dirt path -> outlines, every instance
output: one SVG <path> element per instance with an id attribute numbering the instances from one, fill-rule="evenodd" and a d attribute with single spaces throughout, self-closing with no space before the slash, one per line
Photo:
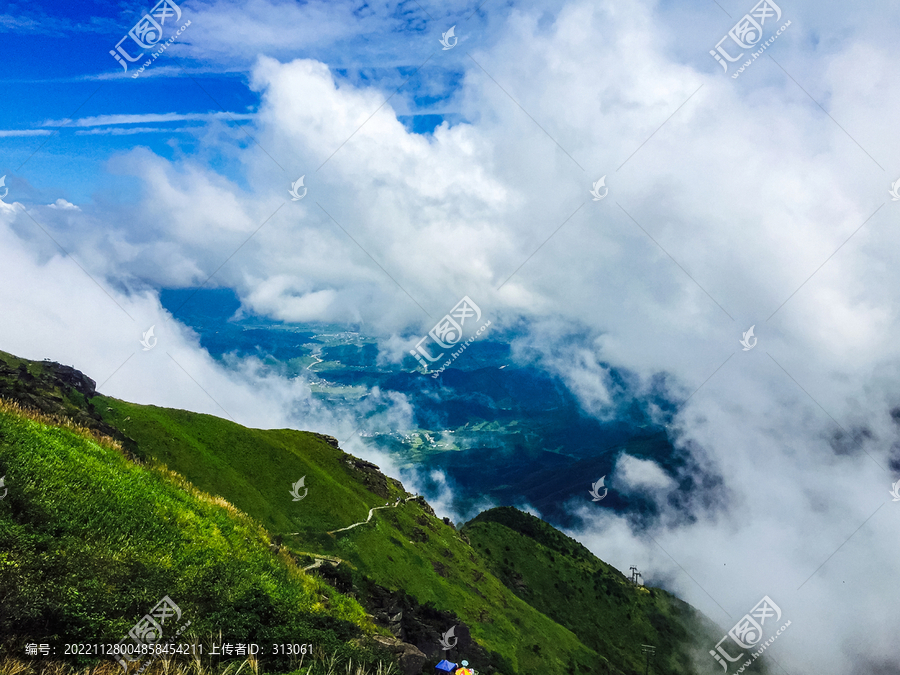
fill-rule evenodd
<path id="1" fill-rule="evenodd" d="M 410 497 L 408 498 L 396 501 L 393 505 L 387 505 L 378 507 L 374 507 L 370 509 L 366 520 L 358 522 L 344 528 L 341 528 L 337 530 L 328 532 L 326 533 L 332 535 L 341 532 L 349 530 L 360 525 L 368 523 L 372 517 L 375 510 L 390 508 L 395 508 L 402 503 L 405 503 L 411 500 L 414 500 L 418 497 Z"/>
<path id="2" fill-rule="evenodd" d="M 295 553 L 312 557 L 316 561 L 312 564 L 301 569 L 305 571 L 310 571 L 321 567 L 323 564 L 328 563 L 335 567 L 346 561 L 334 556 L 329 556 L 301 551 L 296 551 Z M 327 534 L 333 535 L 339 532 L 347 531 L 355 527 L 368 523 L 376 510 L 390 508 L 395 508 L 400 505 L 412 500 L 416 500 L 418 496 L 414 496 L 403 499 L 399 499 L 393 504 L 378 507 L 374 507 L 369 510 L 367 519 L 338 530 L 327 532 Z M 301 533 L 287 533 L 291 535 L 298 535 Z"/>

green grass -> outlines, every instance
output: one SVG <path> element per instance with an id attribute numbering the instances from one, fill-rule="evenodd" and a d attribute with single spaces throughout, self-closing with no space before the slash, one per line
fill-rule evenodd
<path id="1" fill-rule="evenodd" d="M 137 441 L 139 457 L 155 459 L 188 478 L 199 489 L 223 495 L 237 507 L 250 514 L 271 531 L 277 533 L 297 532 L 314 541 L 321 541 L 323 533 L 365 518 L 369 509 L 402 494 L 400 488 L 386 482 L 386 496 L 382 497 L 360 487 L 360 472 L 347 464 L 348 456 L 312 433 L 292 430 L 264 430 L 250 429 L 214 416 L 128 403 L 98 395 L 92 400 L 106 421 Z M 308 493 L 302 501 L 294 502 L 290 492 L 292 484 L 303 476 Z"/>
<path id="2" fill-rule="evenodd" d="M 258 523 L 223 500 L 204 494 L 178 475 L 164 469 L 133 464 L 111 442 L 99 443 L 75 431 L 45 424 L 17 413 L 10 405 L 0 406 L 0 462 L 9 492 L 0 503 L 0 598 L 0 636 L 109 640 L 121 638 L 162 596 L 169 595 L 192 622 L 189 632 L 197 636 L 222 634 L 249 639 L 287 639 L 301 635 L 323 648 L 353 654 L 347 641 L 374 629 L 358 602 L 339 594 L 322 581 L 299 570 L 285 554 L 272 555 L 266 533 Z"/>
<path id="3" fill-rule="evenodd" d="M 301 636 L 346 659 L 365 664 L 382 654 L 353 646 L 355 638 L 378 631 L 361 605 L 381 593 L 380 587 L 411 600 L 413 628 L 427 635 L 446 630 L 458 616 L 484 651 L 468 659 L 483 673 L 521 674 L 642 673 L 641 643 L 657 645 L 656 673 L 693 673 L 686 651 L 698 640 L 708 650 L 709 627 L 692 608 L 660 590 L 636 589 L 619 573 L 550 525 L 513 509 L 493 509 L 477 517 L 458 532 L 437 518 L 423 500 L 376 511 L 370 523 L 331 536 L 326 533 L 366 519 L 369 509 L 408 495 L 399 484 L 313 434 L 297 430 L 252 430 L 213 416 L 129 403 L 98 395 L 87 400 L 44 365 L 0 353 L 0 393 L 120 438 L 123 451 L 82 431 L 42 423 L 0 406 L 0 475 L 6 474 L 9 496 L 0 502 L 0 635 L 64 635 L 80 639 L 119 638 L 164 595 L 174 598 L 194 623 L 190 630 L 250 639 L 255 634 Z M 346 562 L 305 575 L 295 563 L 312 564 L 311 553 L 334 556 Z M 308 494 L 295 503 L 289 488 L 303 475 Z M 269 549 L 270 537 L 283 546 L 276 555 Z M 424 666 L 429 672 L 442 653 Z M 341 592 L 320 580 L 329 577 Z M 449 652 L 455 660 L 469 655 Z"/>
<path id="4" fill-rule="evenodd" d="M 583 643 L 607 656 L 614 667 L 628 674 L 644 673 L 645 666 L 640 645 L 647 644 L 657 647 L 652 672 L 669 675 L 694 671 L 690 652 L 700 653 L 717 643 L 721 631 L 693 608 L 661 589 L 635 586 L 620 572 L 597 558 L 584 546 L 535 517 L 510 507 L 500 507 L 481 513 L 461 529 L 487 561 L 492 572 L 522 599 L 577 635 Z M 718 667 L 710 657 L 708 665 Z"/>
<path id="5" fill-rule="evenodd" d="M 422 603 L 432 603 L 436 608 L 454 611 L 470 628 L 473 637 L 488 651 L 496 652 L 518 672 L 568 673 L 573 662 L 584 668 L 583 672 L 594 672 L 593 667 L 604 659 L 585 647 L 571 631 L 557 624 L 518 598 L 489 572 L 482 557 L 450 527 L 426 513 L 418 503 L 410 502 L 400 507 L 377 512 L 375 526 L 361 526 L 338 536 L 337 555 L 352 562 L 381 585 L 394 589 L 401 588 Z"/>
<path id="6" fill-rule="evenodd" d="M 367 578 L 391 590 L 403 589 L 422 604 L 431 603 L 437 608 L 454 612 L 470 627 L 473 637 L 489 651 L 497 653 L 518 672 L 565 673 L 573 661 L 586 667 L 603 658 L 583 646 L 574 635 L 516 597 L 490 573 L 475 551 L 452 529 L 415 502 L 376 511 L 370 523 L 331 537 L 325 533 L 366 519 L 369 509 L 407 494 L 390 480 L 376 487 L 388 497 L 373 493 L 373 477 L 346 464 L 350 457 L 311 433 L 291 430 L 253 430 L 213 416 L 127 403 L 99 396 L 92 399 L 106 421 L 137 441 L 138 455 L 165 463 L 203 490 L 221 495 L 279 535 L 278 539 L 293 550 L 334 555 L 354 565 Z M 290 484 L 305 475 L 309 493 L 301 502 L 292 502 Z M 442 565 L 443 576 L 436 571 L 433 560 Z"/>

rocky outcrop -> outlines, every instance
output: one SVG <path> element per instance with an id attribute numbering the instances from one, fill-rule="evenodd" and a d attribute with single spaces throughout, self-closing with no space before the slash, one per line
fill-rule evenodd
<path id="1" fill-rule="evenodd" d="M 73 388 L 78 391 L 86 397 L 90 398 L 96 395 L 96 382 L 81 372 L 70 366 L 66 366 L 55 362 L 44 362 L 44 368 L 51 376 L 56 378 L 60 382 Z"/>
<path id="2" fill-rule="evenodd" d="M 509 576 L 509 582 L 506 586 L 511 586 L 514 591 L 520 597 L 527 594 L 530 590 L 522 575 L 516 571 L 512 571 Z"/>
<path id="3" fill-rule="evenodd" d="M 398 639 L 378 635 L 373 637 L 373 640 L 385 648 L 393 654 L 398 663 L 400 672 L 404 675 L 420 675 L 427 658 L 425 654 L 415 646 Z"/>
<path id="4" fill-rule="evenodd" d="M 365 591 L 353 586 L 358 593 L 360 601 L 377 624 L 386 627 L 398 642 L 412 645 L 426 658 L 435 663 L 442 658 L 448 659 L 465 658 L 480 672 L 490 673 L 490 655 L 472 639 L 469 629 L 454 612 L 438 609 L 430 604 L 420 604 L 411 596 L 400 590 L 392 591 L 379 585 L 364 583 Z M 337 587 L 341 577 L 345 579 L 352 572 L 321 568 L 316 572 L 322 572 L 325 579 Z M 454 630 L 453 649 L 445 650 L 441 641 L 442 637 L 452 626 Z"/>
<path id="5" fill-rule="evenodd" d="M 379 466 L 371 462 L 344 453 L 347 466 L 351 468 L 368 488 L 377 495 L 386 499 L 390 497 L 389 485 L 408 494 L 400 481 L 385 475 L 381 472 Z M 338 440 L 332 436 L 314 432 L 309 432 L 314 436 L 342 452 Z"/>
<path id="6" fill-rule="evenodd" d="M 335 437 L 328 435 L 318 433 L 314 432 L 308 432 L 312 435 L 316 437 L 335 448 L 339 449 L 339 441 Z"/>
<path id="7" fill-rule="evenodd" d="M 435 518 L 437 518 L 436 514 L 432 508 L 425 499 L 421 496 L 416 496 L 415 501 L 421 505 L 423 511 Z"/>
<path id="8" fill-rule="evenodd" d="M 388 478 L 380 470 L 378 466 L 370 462 L 354 457 L 351 455 L 347 455 L 345 462 L 368 489 L 380 497 L 387 499 L 390 495 L 388 484 Z"/>
<path id="9" fill-rule="evenodd" d="M 58 418 L 67 418 L 79 425 L 96 431 L 101 434 L 123 441 L 127 450 L 133 446 L 133 442 L 112 426 L 103 421 L 102 416 L 97 412 L 91 399 L 97 395 L 96 382 L 75 368 L 51 361 L 18 363 L 8 362 L 0 352 L 0 395 L 13 400 L 24 406 Z"/>

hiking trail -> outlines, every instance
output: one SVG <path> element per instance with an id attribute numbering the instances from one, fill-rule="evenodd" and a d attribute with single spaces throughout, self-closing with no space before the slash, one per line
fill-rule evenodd
<path id="1" fill-rule="evenodd" d="M 384 506 L 374 507 L 370 509 L 366 520 L 355 523 L 349 526 L 332 531 L 327 532 L 327 534 L 333 535 L 337 533 L 349 530 L 360 525 L 368 523 L 372 517 L 375 510 L 390 508 L 395 508 L 402 503 L 417 499 L 417 497 L 409 497 L 405 499 L 399 499 L 392 505 L 389 504 Z"/>

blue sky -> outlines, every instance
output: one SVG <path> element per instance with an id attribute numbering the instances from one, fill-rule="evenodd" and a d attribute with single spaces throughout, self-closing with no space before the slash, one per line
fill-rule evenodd
<path id="1" fill-rule="evenodd" d="M 8 98 L 17 104 L 0 109 L 0 141 L 9 185 L 24 180 L 36 198 L 47 185 L 60 192 L 63 198 L 83 202 L 100 189 L 106 199 L 134 189 L 128 180 L 106 174 L 105 162 L 112 155 L 140 144 L 169 159 L 176 153 L 193 153 L 203 120 L 180 120 L 181 115 L 212 113 L 253 114 L 260 97 L 246 86 L 252 59 L 226 50 L 210 61 L 191 48 L 193 24 L 136 82 L 131 77 L 144 58 L 124 72 L 109 52 L 151 5 L 94 2 L 89 4 L 35 3 L 8 6 L 0 21 L 4 37 L 5 86 Z M 445 118 L 455 123 L 463 119 L 449 105 L 464 70 L 458 60 L 440 62 L 434 59 L 419 73 L 422 62 L 440 46 L 434 40 L 456 20 L 467 30 L 462 40 L 476 40 L 487 19 L 474 3 L 455 12 L 426 11 L 411 1 L 375 9 L 365 4 L 340 3 L 320 6 L 336 21 L 359 19 L 361 26 L 318 44 L 289 43 L 272 50 L 281 58 L 315 58 L 331 64 L 335 76 L 355 86 L 376 86 L 389 93 L 406 83 L 393 101 L 406 109 L 401 121 L 416 133 L 428 133 Z M 198 3 L 182 2 L 183 22 L 215 9 Z M 176 118 L 169 123 L 147 120 L 144 115 L 173 114 Z M 104 115 L 132 116 L 116 125 L 104 124 Z M 247 120 L 219 120 L 233 128 Z M 491 10 L 502 12 L 504 3 L 495 1 Z M 97 118 L 91 126 L 78 128 L 87 118 Z M 162 44 L 173 32 L 165 26 Z M 225 40 L 241 35 L 239 28 Z M 71 115 L 73 122 L 60 127 Z M 134 46 L 128 39 L 125 50 Z"/>
<path id="2" fill-rule="evenodd" d="M 175 152 L 193 153 L 202 120 L 145 123 L 141 115 L 216 113 L 220 112 L 253 114 L 259 103 L 259 95 L 248 88 L 248 74 L 258 53 L 240 49 L 241 25 L 236 22 L 218 34 L 202 33 L 204 16 L 216 16 L 217 3 L 180 2 L 186 20 L 194 22 L 170 49 L 137 81 L 130 79 L 140 60 L 125 74 L 109 52 L 153 3 L 34 3 L 9 5 L 0 17 L 5 71 L 0 77 L 12 104 L 0 110 L 0 142 L 8 184 L 24 180 L 36 196 L 46 186 L 60 191 L 64 198 L 84 202 L 101 189 L 106 197 L 134 189 L 127 180 L 106 173 L 104 163 L 111 155 L 141 144 L 170 159 Z M 408 130 L 426 134 L 446 118 L 452 125 L 466 120 L 454 99 L 465 72 L 474 66 L 462 52 L 492 44 L 497 26 L 516 7 L 508 1 L 494 0 L 452 4 L 408 0 L 398 3 L 259 3 L 260 8 L 273 15 L 290 6 L 296 22 L 308 22 L 305 10 L 332 27 L 312 40 L 286 40 L 265 51 L 278 59 L 311 58 L 328 63 L 335 77 L 357 87 L 375 86 L 389 96 Z M 713 34 L 728 27 L 727 12 L 719 5 L 699 0 L 689 3 L 661 3 L 657 11 L 678 30 L 711 30 Z M 666 39 L 673 56 L 712 70 L 716 66 L 689 43 Z M 443 52 L 436 40 L 453 24 L 463 49 Z M 91 128 L 58 127 L 74 112 L 74 119 L 102 118 Z M 541 12 L 536 27 L 545 30 L 554 22 L 555 9 L 550 6 Z M 115 129 L 101 122 L 104 115 L 135 116 Z M 585 77 L 590 77 L 595 64 L 585 64 Z M 254 20 L 252 4 L 246 8 L 248 17 Z M 218 3 L 233 12 L 234 3 Z M 166 26 L 164 40 L 173 32 Z"/>

